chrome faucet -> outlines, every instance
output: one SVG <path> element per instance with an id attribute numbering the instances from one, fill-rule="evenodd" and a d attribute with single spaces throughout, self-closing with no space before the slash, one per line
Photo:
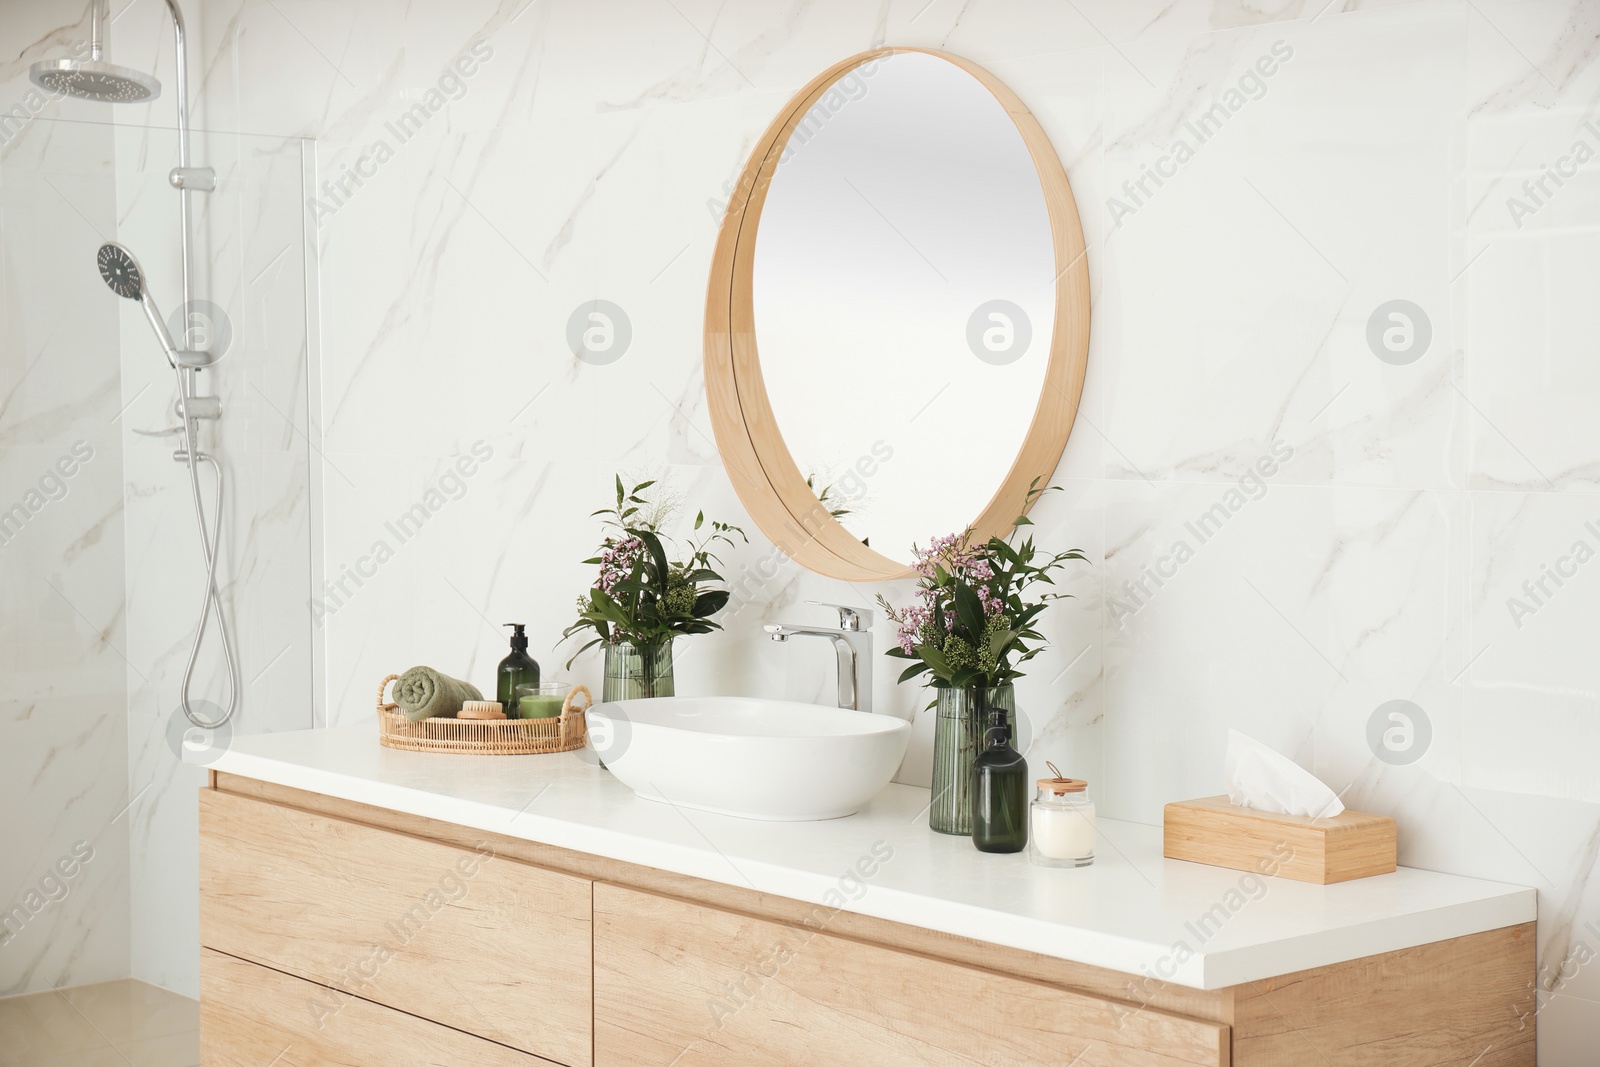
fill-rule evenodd
<path id="1" fill-rule="evenodd" d="M 838 694 L 837 703 L 838 708 L 870 712 L 872 695 L 872 637 L 870 629 L 873 613 L 869 610 L 807 600 L 811 605 L 835 608 L 839 614 L 838 629 L 770 623 L 763 628 L 774 642 L 786 642 L 790 637 L 809 636 L 828 638 L 833 642 L 837 660 Z"/>

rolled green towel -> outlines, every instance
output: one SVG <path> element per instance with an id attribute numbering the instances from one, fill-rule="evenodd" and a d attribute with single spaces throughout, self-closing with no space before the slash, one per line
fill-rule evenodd
<path id="1" fill-rule="evenodd" d="M 483 700 L 479 689 L 467 682 L 458 680 L 427 666 L 415 666 L 403 673 L 393 685 L 393 698 L 408 722 L 416 722 L 433 717 L 455 717 L 467 700 Z"/>

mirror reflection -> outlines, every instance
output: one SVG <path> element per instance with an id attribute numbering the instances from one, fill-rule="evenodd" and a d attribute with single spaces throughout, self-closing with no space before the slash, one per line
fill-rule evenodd
<path id="1" fill-rule="evenodd" d="M 988 88 L 953 62 L 920 52 L 877 58 L 843 75 L 808 112 L 789 137 L 762 210 L 752 273 L 752 304 L 761 371 L 778 429 L 801 472 L 823 503 L 853 535 L 894 561 L 910 562 L 912 545 L 966 527 L 995 495 L 1027 436 L 1049 361 L 1056 275 L 1050 220 L 1037 170 L 1016 124 Z"/>

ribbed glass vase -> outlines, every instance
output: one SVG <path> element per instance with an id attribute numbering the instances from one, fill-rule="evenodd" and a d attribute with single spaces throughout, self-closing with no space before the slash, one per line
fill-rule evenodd
<path id="1" fill-rule="evenodd" d="M 956 835 L 970 835 L 972 831 L 972 784 L 974 761 L 982 750 L 984 728 L 990 708 L 998 707 L 1005 710 L 1012 737 L 1016 736 L 1015 696 L 1013 685 L 1006 684 L 994 687 L 946 688 L 937 690 L 937 701 L 932 789 L 929 823 L 934 832 Z"/>
<path id="2" fill-rule="evenodd" d="M 609 701 L 675 696 L 673 655 L 671 640 L 655 645 L 637 645 L 625 642 L 605 645 L 602 701 Z"/>

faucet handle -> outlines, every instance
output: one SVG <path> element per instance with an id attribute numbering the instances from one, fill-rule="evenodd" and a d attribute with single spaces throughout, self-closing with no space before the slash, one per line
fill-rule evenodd
<path id="1" fill-rule="evenodd" d="M 807 600 L 808 605 L 835 608 L 839 614 L 839 625 L 841 630 L 850 631 L 859 631 L 869 628 L 873 622 L 873 612 L 869 609 L 812 600 Z"/>

